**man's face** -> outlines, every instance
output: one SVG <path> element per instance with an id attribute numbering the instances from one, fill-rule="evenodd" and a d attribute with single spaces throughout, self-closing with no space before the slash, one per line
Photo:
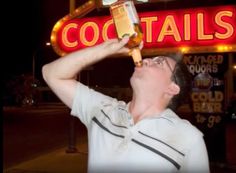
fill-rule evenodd
<path id="1" fill-rule="evenodd" d="M 173 81 L 171 79 L 174 67 L 175 67 L 176 62 L 172 59 L 167 57 L 159 56 L 160 57 L 151 58 L 147 58 L 143 60 L 143 66 L 141 67 L 136 67 L 134 72 L 131 78 L 131 85 L 134 91 L 137 92 L 144 92 L 152 94 L 158 93 L 156 94 L 162 94 L 168 87 Z"/>

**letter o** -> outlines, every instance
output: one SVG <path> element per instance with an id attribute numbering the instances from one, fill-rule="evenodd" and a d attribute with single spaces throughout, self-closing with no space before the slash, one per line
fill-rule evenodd
<path id="1" fill-rule="evenodd" d="M 199 100 L 202 102 L 206 102 L 208 100 L 208 96 L 207 93 L 201 92 L 199 95 Z"/>
<path id="2" fill-rule="evenodd" d="M 86 46 L 91 46 L 95 45 L 98 40 L 99 36 L 99 29 L 96 23 L 92 22 L 88 22 L 84 23 L 81 27 L 80 31 L 80 35 L 81 43 L 85 45 Z M 91 27 L 92 28 L 94 32 L 94 36 L 92 40 L 90 41 L 87 40 L 86 35 L 87 34 L 85 34 L 88 27 Z"/>

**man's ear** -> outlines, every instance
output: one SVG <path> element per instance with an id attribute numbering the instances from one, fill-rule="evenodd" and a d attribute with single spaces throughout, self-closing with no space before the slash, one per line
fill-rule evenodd
<path id="1" fill-rule="evenodd" d="M 176 83 L 172 82 L 169 86 L 167 90 L 167 93 L 174 96 L 175 95 L 179 94 L 180 90 L 180 88 Z"/>

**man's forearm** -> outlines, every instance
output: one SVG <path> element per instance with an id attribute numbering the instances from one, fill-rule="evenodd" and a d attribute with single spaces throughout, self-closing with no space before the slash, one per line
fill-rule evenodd
<path id="1" fill-rule="evenodd" d="M 105 57 L 96 53 L 96 47 L 94 47 L 89 49 L 85 49 L 78 51 L 74 52 L 58 59 L 48 64 L 43 67 L 43 73 L 44 79 L 47 81 L 49 77 L 50 78 L 52 77 L 58 79 L 73 79 L 81 70 L 87 66 L 91 65 L 96 62 Z"/>
<path id="2" fill-rule="evenodd" d="M 48 64 L 43 67 L 43 76 L 46 81 L 51 78 L 64 80 L 62 79 L 73 79 L 82 69 L 99 61 L 110 55 L 114 54 L 115 53 L 127 53 L 128 51 L 129 50 L 123 48 L 127 41 L 127 39 L 121 41 L 121 43 L 117 44 L 117 41 L 112 40 L 96 46 L 88 48 L 78 51 L 71 53 Z"/>

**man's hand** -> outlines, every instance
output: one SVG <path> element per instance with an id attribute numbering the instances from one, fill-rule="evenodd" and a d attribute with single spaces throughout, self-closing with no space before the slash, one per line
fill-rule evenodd
<path id="1" fill-rule="evenodd" d="M 126 45 L 127 44 L 129 40 L 129 36 L 127 36 L 123 37 L 121 40 L 115 39 L 111 39 L 106 41 L 102 44 L 100 48 L 101 48 L 108 51 L 107 53 L 110 55 L 116 54 L 120 54 L 129 55 L 129 54 L 131 51 L 131 49 L 127 48 Z M 143 48 L 143 41 L 142 41 L 139 46 L 140 50 Z"/>
<path id="2" fill-rule="evenodd" d="M 124 46 L 128 43 L 129 39 L 129 37 L 127 36 L 121 39 L 122 40 L 114 39 L 110 39 L 106 41 L 101 45 L 102 47 L 102 49 L 107 50 L 109 55 L 116 54 L 129 54 L 127 53 L 131 50 L 128 48 Z"/>

